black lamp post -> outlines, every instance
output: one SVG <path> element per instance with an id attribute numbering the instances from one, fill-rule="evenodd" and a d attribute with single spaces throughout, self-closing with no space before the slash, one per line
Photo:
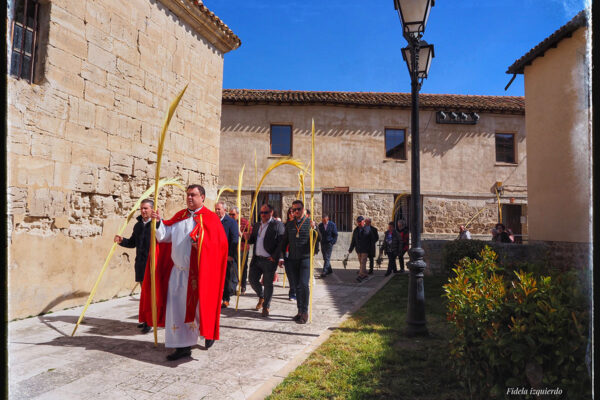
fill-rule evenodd
<path id="1" fill-rule="evenodd" d="M 402 24 L 403 34 L 408 43 L 408 47 L 402 49 L 403 57 L 407 64 L 411 79 L 412 110 L 411 117 L 411 196 L 410 219 L 411 248 L 409 252 L 410 259 L 408 266 L 410 271 L 409 280 L 407 323 L 406 335 L 411 336 L 428 335 L 425 316 L 424 271 L 426 264 L 424 260 L 424 251 L 421 246 L 420 164 L 419 133 L 419 92 L 423 79 L 427 78 L 431 60 L 434 56 L 433 47 L 420 39 L 423 35 L 431 8 L 434 4 L 434 0 L 394 0 L 394 5 L 397 10 Z"/>

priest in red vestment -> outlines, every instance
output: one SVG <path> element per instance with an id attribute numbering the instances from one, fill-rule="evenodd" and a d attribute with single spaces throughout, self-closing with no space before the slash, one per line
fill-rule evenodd
<path id="1" fill-rule="evenodd" d="M 215 213 L 204 206 L 205 190 L 201 185 L 190 185 L 186 191 L 187 208 L 178 212 L 169 220 L 162 220 L 156 231 L 156 264 L 155 273 L 156 285 L 157 325 L 165 328 L 165 348 L 176 348 L 173 353 L 167 356 L 167 360 L 174 360 L 191 355 L 191 347 L 197 343 L 198 335 L 205 337 L 205 349 L 211 347 L 215 340 L 219 340 L 219 326 L 222 295 L 227 264 L 228 244 L 220 219 Z M 151 294 L 151 279 L 144 279 L 140 302 L 139 320 L 152 324 Z M 152 219 L 161 219 L 158 210 L 152 213 Z M 146 276 L 150 276 L 150 259 L 146 267 Z"/>

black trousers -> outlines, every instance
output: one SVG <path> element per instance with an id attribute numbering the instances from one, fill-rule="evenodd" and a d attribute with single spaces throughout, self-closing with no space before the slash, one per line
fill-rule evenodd
<path id="1" fill-rule="evenodd" d="M 236 287 L 238 282 L 237 273 L 237 264 L 234 259 L 231 261 L 227 260 L 227 266 L 224 286 L 223 293 L 223 301 L 230 302 L 230 296 L 236 293 Z"/>
<path id="2" fill-rule="evenodd" d="M 241 289 L 244 290 L 245 290 L 247 286 L 248 268 L 248 256 L 247 256 L 243 266 L 242 267 Z M 243 257 L 243 251 L 242 254 L 239 256 Z"/>
<path id="3" fill-rule="evenodd" d="M 249 275 L 249 280 L 252 288 L 256 293 L 259 298 L 264 298 L 263 307 L 270 308 L 270 303 L 273 293 L 273 281 L 277 266 L 277 262 L 271 261 L 263 257 L 255 256 L 251 263 Z M 263 277 L 264 291 L 260 281 L 261 275 Z"/>
<path id="4" fill-rule="evenodd" d="M 301 259 L 288 259 L 291 274 L 294 278 L 290 280 L 295 281 L 296 287 L 297 307 L 299 313 L 307 313 L 308 311 L 310 296 L 310 288 L 309 284 L 310 280 L 310 258 L 308 257 Z"/>
<path id="5" fill-rule="evenodd" d="M 406 252 L 404 249 L 399 256 L 398 256 L 400 264 L 400 267 L 401 271 L 405 271 L 404 255 Z"/>

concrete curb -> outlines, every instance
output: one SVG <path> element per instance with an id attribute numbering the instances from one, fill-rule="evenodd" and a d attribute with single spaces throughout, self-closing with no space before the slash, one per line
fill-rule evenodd
<path id="1" fill-rule="evenodd" d="M 358 303 L 341 317 L 336 324 L 331 326 L 323 333 L 315 339 L 290 361 L 263 384 L 247 399 L 252 400 L 261 400 L 270 395 L 276 386 L 283 381 L 286 377 L 306 360 L 312 352 L 316 350 L 320 345 L 324 343 L 339 326 L 360 308 L 394 276 L 393 274 L 385 278 L 375 287 Z"/>

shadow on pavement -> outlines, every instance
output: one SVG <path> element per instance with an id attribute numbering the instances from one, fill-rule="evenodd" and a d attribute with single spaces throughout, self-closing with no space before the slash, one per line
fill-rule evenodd
<path id="1" fill-rule="evenodd" d="M 80 324 L 80 327 L 84 326 L 88 328 L 85 334 L 108 336 L 130 336 L 141 335 L 140 331 L 137 327 L 138 322 L 127 322 L 119 320 L 105 319 L 90 317 L 85 317 Z M 46 315 L 38 317 L 39 320 L 47 326 L 65 336 L 69 336 L 70 338 L 71 333 L 77 322 L 78 318 L 77 316 L 52 316 Z M 68 332 L 62 332 L 52 324 L 58 322 L 62 322 L 72 324 Z"/>

